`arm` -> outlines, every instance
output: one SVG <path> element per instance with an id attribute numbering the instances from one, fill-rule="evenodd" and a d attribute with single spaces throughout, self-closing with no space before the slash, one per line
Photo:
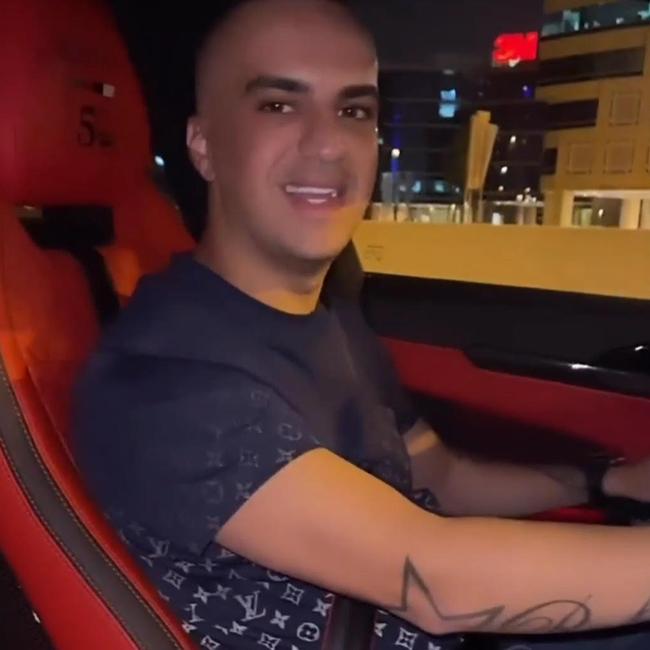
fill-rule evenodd
<path id="1" fill-rule="evenodd" d="M 288 465 L 267 482 L 230 519 L 217 535 L 217 542 L 265 567 L 383 607 L 433 634 L 473 631 L 512 633 L 564 632 L 650 621 L 650 530 L 602 528 L 525 522 L 472 519 L 443 519 L 420 509 L 391 488 L 324 449 L 314 449 Z"/>
<path id="2" fill-rule="evenodd" d="M 411 460 L 415 489 L 429 489 L 436 497 L 444 514 L 456 516 L 489 516 L 520 517 L 552 509 L 585 503 L 588 498 L 585 476 L 579 469 L 568 467 L 528 467 L 505 463 L 487 462 L 460 455 L 445 446 L 429 425 L 420 420 L 404 437 Z"/>

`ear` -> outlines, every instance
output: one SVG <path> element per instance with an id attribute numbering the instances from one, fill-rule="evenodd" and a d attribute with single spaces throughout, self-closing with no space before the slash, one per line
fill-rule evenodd
<path id="1" fill-rule="evenodd" d="M 191 161 L 196 169 L 206 182 L 212 182 L 215 177 L 209 153 L 209 149 L 204 127 L 201 122 L 199 116 L 192 116 L 188 121 L 186 135 L 186 143 Z"/>

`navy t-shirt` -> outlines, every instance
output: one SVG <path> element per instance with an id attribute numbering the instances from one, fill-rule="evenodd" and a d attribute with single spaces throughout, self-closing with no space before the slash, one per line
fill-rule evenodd
<path id="1" fill-rule="evenodd" d="M 381 479 L 425 507 L 434 507 L 431 495 L 413 495 L 408 455 L 401 436 L 415 421 L 390 362 L 353 303 L 335 302 L 306 316 L 288 315 L 255 301 L 188 256 L 180 256 L 165 273 L 144 280 L 128 308 L 106 334 L 79 384 L 73 442 L 76 458 L 88 485 L 122 538 L 201 648 L 320 649 L 333 597 L 323 589 L 268 570 L 222 548 L 214 540 L 218 531 L 261 485 L 289 463 L 315 448 L 326 448 Z M 458 647 L 460 638 L 434 639 L 395 616 L 377 612 L 374 647 L 431 650 Z"/>

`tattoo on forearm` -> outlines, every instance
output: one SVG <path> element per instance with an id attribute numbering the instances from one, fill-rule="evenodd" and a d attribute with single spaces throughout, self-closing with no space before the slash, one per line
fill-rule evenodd
<path id="1" fill-rule="evenodd" d="M 480 611 L 454 615 L 442 611 L 425 581 L 410 558 L 406 558 L 404 567 L 402 585 L 401 602 L 397 605 L 383 607 L 399 615 L 408 612 L 410 604 L 417 594 L 424 598 L 439 621 L 465 631 L 492 631 L 530 633 L 564 633 L 578 631 L 587 627 L 592 620 L 592 611 L 588 605 L 590 597 L 583 602 L 572 600 L 559 600 L 542 603 L 504 620 L 498 620 L 505 615 L 506 606 L 499 605 Z M 634 619 L 645 620 L 644 616 L 650 616 L 650 600 Z"/>
<path id="2" fill-rule="evenodd" d="M 639 624 L 650 620 L 650 597 L 641 608 L 626 624 L 632 625 Z"/>
<path id="3" fill-rule="evenodd" d="M 505 609 L 504 605 L 498 605 L 482 611 L 469 614 L 445 614 L 438 606 L 431 591 L 413 563 L 408 556 L 404 565 L 404 571 L 402 579 L 402 596 L 399 605 L 388 606 L 383 608 L 399 614 L 405 613 L 409 610 L 411 598 L 418 592 L 423 595 L 436 616 L 445 623 L 462 623 L 464 628 L 468 631 L 489 628 Z"/>
<path id="4" fill-rule="evenodd" d="M 461 623 L 466 631 L 489 629 L 498 617 L 502 614 L 505 608 L 504 606 L 497 606 L 478 612 L 466 614 L 454 615 L 447 614 L 441 611 L 427 585 L 410 558 L 406 558 L 403 574 L 401 601 L 399 605 L 389 606 L 383 608 L 398 614 L 406 613 L 410 608 L 410 601 L 417 592 L 423 595 L 436 617 L 446 623 Z"/>
<path id="5" fill-rule="evenodd" d="M 591 622 L 591 611 L 587 604 L 571 600 L 557 600 L 533 607 L 509 619 L 499 626 L 499 630 L 506 631 L 532 633 L 565 633 L 577 631 L 585 628 Z"/>

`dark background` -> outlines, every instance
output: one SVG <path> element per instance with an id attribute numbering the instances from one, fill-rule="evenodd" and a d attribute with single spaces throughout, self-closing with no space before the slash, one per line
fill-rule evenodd
<path id="1" fill-rule="evenodd" d="M 386 64 L 412 64 L 425 65 L 439 53 L 466 54 L 488 63 L 493 41 L 499 33 L 511 31 L 531 31 L 540 30 L 543 0 L 354 0 L 354 4 L 376 36 L 382 62 Z"/>
<path id="2" fill-rule="evenodd" d="M 408 64 L 426 65 L 440 52 L 464 54 L 483 58 L 487 62 L 494 37 L 503 31 L 532 31 L 540 28 L 543 0 L 350 0 L 352 4 L 376 36 L 382 62 L 393 65 Z M 183 2 L 164 3 L 154 9 L 146 3 L 135 3 L 130 0 L 110 0 L 121 22 L 132 37 L 130 45 L 138 59 L 149 59 L 155 67 L 156 51 L 163 44 L 174 49 L 183 39 L 182 31 L 192 31 L 192 24 L 200 26 L 219 4 L 219 0 L 187 0 Z"/>

